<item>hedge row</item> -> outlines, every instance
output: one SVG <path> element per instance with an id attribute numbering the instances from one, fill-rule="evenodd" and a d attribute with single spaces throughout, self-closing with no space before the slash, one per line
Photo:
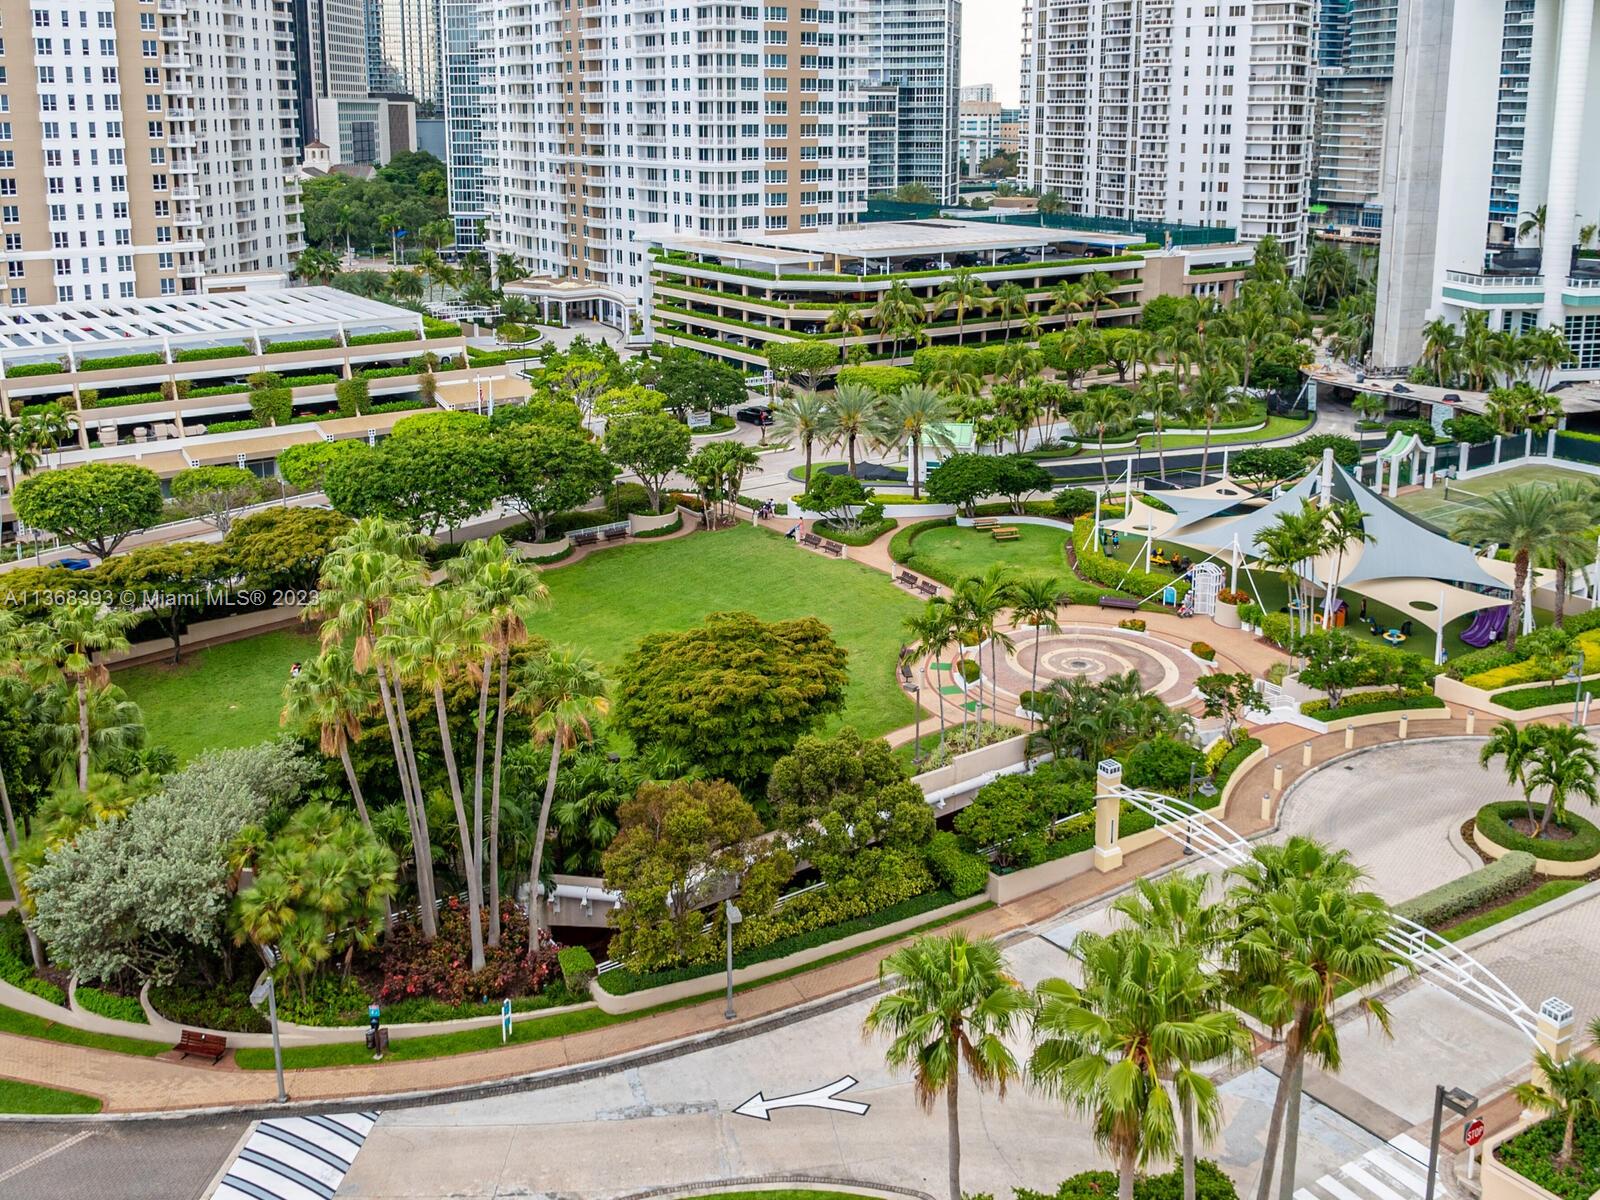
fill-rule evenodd
<path id="1" fill-rule="evenodd" d="M 892 518 L 884 518 L 871 525 L 864 525 L 852 530 L 835 529 L 826 520 L 815 523 L 817 530 L 825 537 L 848 546 L 859 547 L 868 545 L 898 526 L 898 521 Z"/>
<path id="2" fill-rule="evenodd" d="M 466 355 L 468 366 L 498 366 L 521 361 L 531 356 L 527 350 L 519 349 L 496 350 L 492 351 L 481 349 L 468 345 Z"/>
<path id="3" fill-rule="evenodd" d="M 1445 708 L 1446 702 L 1431 692 L 1410 692 L 1398 695 L 1392 692 L 1376 692 L 1347 696 L 1336 708 L 1329 708 L 1327 699 L 1308 701 L 1301 705 L 1301 712 L 1324 721 L 1331 721 L 1354 716 L 1403 710 Z"/>
<path id="4" fill-rule="evenodd" d="M 1475 818 L 1478 831 L 1497 845 L 1510 850 L 1524 851 L 1546 860 L 1568 862 L 1581 862 L 1600 854 L 1600 828 L 1569 810 L 1563 827 L 1574 834 L 1568 840 L 1536 839 L 1521 834 L 1510 828 L 1509 820 L 1526 816 L 1529 807 L 1521 801 L 1506 801 L 1487 805 L 1479 810 Z M 1534 805 L 1535 817 L 1540 814 L 1540 806 Z"/>
<path id="5" fill-rule="evenodd" d="M 67 1003 L 66 993 L 54 983 L 36 976 L 33 969 L 25 931 L 19 915 L 13 911 L 0 918 L 0 979 L 48 1002 L 65 1007 Z"/>
<path id="6" fill-rule="evenodd" d="M 1588 689 L 1594 687 L 1594 680 L 1586 679 L 1582 685 L 1563 683 L 1491 693 L 1490 701 L 1515 711 L 1521 711 L 1547 705 L 1577 703 L 1579 686 Z"/>
<path id="7" fill-rule="evenodd" d="M 20 364 L 12 366 L 8 365 L 5 370 L 6 377 L 10 379 L 59 374 L 66 373 L 66 368 L 58 362 L 37 362 Z"/>
<path id="8" fill-rule="evenodd" d="M 264 352 L 268 354 L 288 353 L 340 348 L 336 338 L 319 338 L 315 339 L 287 340 L 267 343 Z"/>
<path id="9" fill-rule="evenodd" d="M 164 362 L 162 352 L 143 352 L 138 353 L 105 357 L 79 361 L 79 371 L 95 371 L 130 368 L 160 364 Z"/>
<path id="10" fill-rule="evenodd" d="M 734 953 L 734 964 L 736 968 L 780 958 L 919 915 L 954 902 L 957 898 L 948 891 L 938 889 L 915 896 L 870 913 L 803 932 L 761 946 Z M 611 995 L 625 995 L 646 989 L 717 974 L 726 968 L 721 958 L 716 961 L 641 973 L 622 967 L 598 975 L 600 986 Z"/>
<path id="11" fill-rule="evenodd" d="M 1214 806 L 1220 797 L 1222 787 L 1242 762 L 1263 745 L 1259 738 L 1246 737 L 1239 740 L 1219 761 L 1214 772 L 1214 782 L 1218 790 L 1213 797 L 1197 796 L 1196 806 L 1204 808 Z"/>
<path id="12" fill-rule="evenodd" d="M 889 551 L 892 561 L 903 564 L 909 561 L 914 553 L 913 543 L 920 534 L 931 529 L 953 525 L 956 517 L 934 518 L 918 522 L 899 529 L 891 539 L 889 546 Z"/>
<path id="13" fill-rule="evenodd" d="M 1536 864 L 1535 855 L 1521 851 L 1513 851 L 1496 861 L 1396 906 L 1396 912 L 1421 924 L 1435 928 L 1450 920 L 1510 896 L 1532 880 Z"/>
<path id="14" fill-rule="evenodd" d="M 1095 543 L 1093 518 L 1083 515 L 1074 522 L 1073 539 L 1079 572 L 1105 587 L 1142 597 L 1158 595 L 1167 587 L 1174 587 L 1180 601 L 1188 589 L 1189 584 L 1172 576 L 1148 573 L 1106 556 Z"/>
<path id="15" fill-rule="evenodd" d="M 407 330 L 398 331 L 382 331 L 352 336 L 347 338 L 347 345 L 352 347 L 404 342 L 410 342 L 419 340 L 419 336 L 415 331 Z"/>
<path id="16" fill-rule="evenodd" d="M 178 350 L 174 354 L 174 362 L 194 362 L 254 355 L 254 350 L 250 346 L 239 344 L 239 345 L 196 347 Z"/>
<path id="17" fill-rule="evenodd" d="M 415 375 L 419 373 L 419 368 L 409 365 L 378 368 L 369 368 L 358 371 L 356 377 L 362 379 L 373 379 L 390 378 Z"/>
<path id="18" fill-rule="evenodd" d="M 141 1024 L 147 1024 L 148 1020 L 137 998 L 113 994 L 94 987 L 79 985 L 73 994 L 77 1004 L 88 1011 L 107 1018 Z"/>
<path id="19" fill-rule="evenodd" d="M 429 339 L 453 338 L 461 336 L 462 329 L 459 323 L 452 322 L 424 316 L 422 321 L 424 336 Z"/>
<path id="20" fill-rule="evenodd" d="M 1521 683 L 1527 683 L 1550 678 L 1542 671 L 1546 656 L 1542 654 L 1537 658 L 1532 657 L 1475 672 L 1463 679 L 1468 685 L 1490 691 Z M 1582 649 L 1589 661 L 1600 661 L 1600 629 L 1588 629 L 1578 634 L 1572 641 L 1573 649 Z M 1562 651 L 1548 657 L 1562 658 L 1566 652 Z"/>

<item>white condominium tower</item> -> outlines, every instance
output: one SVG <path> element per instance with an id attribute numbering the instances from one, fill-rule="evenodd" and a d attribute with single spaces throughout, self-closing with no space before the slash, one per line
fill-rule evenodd
<path id="1" fill-rule="evenodd" d="M 925 185 L 938 203 L 954 205 L 958 201 L 959 157 L 958 150 L 962 0 L 865 0 L 861 7 L 866 31 L 869 83 L 875 87 L 895 89 L 893 174 L 875 170 L 869 186 L 874 192 L 914 183 Z M 890 156 L 876 152 L 874 161 L 881 164 Z"/>
<path id="2" fill-rule="evenodd" d="M 1384 227 L 1380 253 L 1373 364 L 1381 368 L 1413 366 L 1422 354 L 1422 326 L 1436 317 L 1459 324 L 1470 310 L 1482 312 L 1496 331 L 1555 326 L 1564 332 L 1576 361 L 1558 379 L 1600 379 L 1600 265 L 1583 233 L 1600 219 L 1600 67 L 1596 67 L 1596 0 L 1508 0 L 1490 4 L 1460 0 L 1400 0 L 1393 89 L 1383 168 Z M 1527 216 L 1539 213 L 1543 228 Z"/>
<path id="3" fill-rule="evenodd" d="M 1028 185 L 1060 195 L 1070 212 L 1126 219 L 1229 226 L 1246 242 L 1274 235 L 1292 260 L 1304 255 L 1306 210 L 1314 131 L 1313 29 L 1316 9 L 1311 0 L 1024 0 L 1021 175 Z"/>
<path id="4" fill-rule="evenodd" d="M 865 206 L 867 144 L 857 96 L 865 76 L 859 0 L 812 0 L 775 4 L 662 0 L 498 0 L 493 6 L 494 79 L 486 105 L 493 132 L 483 173 L 489 247 L 516 256 L 535 277 L 517 288 L 537 300 L 560 300 L 620 326 L 634 312 L 646 285 L 646 248 L 636 234 L 647 228 L 717 239 L 754 231 L 798 231 L 851 223 Z"/>
<path id="5" fill-rule="evenodd" d="M 0 220 L 6 276 L 0 302 L 17 306 L 197 293 L 206 274 L 286 273 L 300 242 L 293 16 L 289 0 L 53 0 L 47 6 L 0 0 Z"/>

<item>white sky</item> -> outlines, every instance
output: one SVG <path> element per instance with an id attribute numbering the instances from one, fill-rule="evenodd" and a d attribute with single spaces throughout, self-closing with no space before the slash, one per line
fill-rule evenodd
<path id="1" fill-rule="evenodd" d="M 1019 98 L 1022 0 L 963 0 L 961 75 L 963 85 L 993 84 L 997 100 L 1014 105 Z"/>

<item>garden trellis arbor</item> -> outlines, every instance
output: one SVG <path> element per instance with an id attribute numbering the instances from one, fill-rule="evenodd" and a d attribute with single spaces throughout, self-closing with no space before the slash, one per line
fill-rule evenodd
<path id="1" fill-rule="evenodd" d="M 1532 1041 L 1543 1046 L 1552 1029 L 1571 1028 L 1571 1007 L 1555 997 L 1545 1001 L 1537 1012 L 1492 971 L 1466 951 L 1422 925 L 1396 913 L 1385 945 L 1414 967 L 1422 979 L 1510 1022 Z M 1250 857 L 1250 844 L 1217 816 L 1185 801 L 1154 792 L 1130 788 L 1121 783 L 1121 765 L 1112 759 L 1100 762 L 1097 773 L 1095 865 L 1103 870 L 1115 869 L 1121 862 L 1117 825 L 1122 803 L 1152 817 L 1158 831 L 1224 869 L 1244 864 Z"/>

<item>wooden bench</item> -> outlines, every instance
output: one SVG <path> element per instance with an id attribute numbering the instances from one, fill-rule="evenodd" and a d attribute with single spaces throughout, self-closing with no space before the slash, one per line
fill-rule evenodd
<path id="1" fill-rule="evenodd" d="M 838 558 L 842 558 L 844 550 L 842 544 L 827 540 L 823 540 L 821 544 L 822 550 L 831 556 Z"/>
<path id="2" fill-rule="evenodd" d="M 916 576 L 908 571 L 902 571 L 895 579 L 896 584 L 909 588 L 916 588 L 919 582 Z"/>
<path id="3" fill-rule="evenodd" d="M 809 548 L 819 548 L 822 544 L 822 539 L 817 535 L 813 533 L 803 533 L 799 540 L 801 544 Z"/>
<path id="4" fill-rule="evenodd" d="M 599 535 L 593 532 L 576 532 L 571 535 L 571 541 L 574 547 L 579 547 L 588 546 L 597 544 L 599 540 Z"/>
<path id="5" fill-rule="evenodd" d="M 627 537 L 630 530 L 622 527 L 605 530 L 603 537 L 606 542 L 610 542 Z"/>
<path id="6" fill-rule="evenodd" d="M 1108 595 L 1101 595 L 1098 600 L 1098 606 L 1103 609 L 1114 609 L 1136 611 L 1140 608 L 1140 601 L 1127 597 Z"/>
<path id="7" fill-rule="evenodd" d="M 183 1030 L 178 1044 L 174 1049 L 183 1057 L 193 1056 L 209 1059 L 214 1065 L 227 1051 L 226 1039 L 222 1037 L 191 1030 Z"/>
<path id="8" fill-rule="evenodd" d="M 930 597 L 936 597 L 938 594 L 938 588 L 936 584 L 930 581 L 924 580 L 919 580 L 916 585 L 919 592 Z"/>
<path id="9" fill-rule="evenodd" d="M 1015 527 L 994 527 L 991 532 L 993 540 L 997 542 L 1006 542 L 1020 539 L 1020 530 Z"/>
<path id="10" fill-rule="evenodd" d="M 1000 526 L 1000 518 L 996 517 L 982 517 L 975 519 L 972 523 L 972 528 L 980 530 L 989 530 L 994 529 Z"/>

